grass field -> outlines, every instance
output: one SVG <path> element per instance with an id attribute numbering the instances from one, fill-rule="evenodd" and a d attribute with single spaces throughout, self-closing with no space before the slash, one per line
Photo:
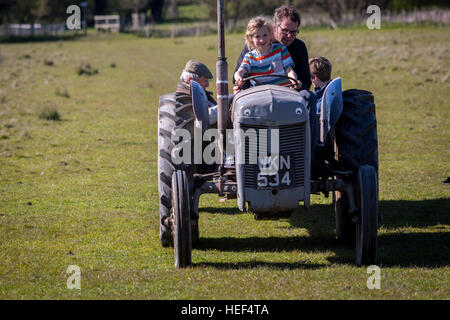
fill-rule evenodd
<path id="1" fill-rule="evenodd" d="M 200 244 L 193 252 L 194 267 L 177 271 L 173 266 L 173 249 L 160 247 L 158 218 L 157 161 L 157 104 L 160 95 L 174 90 L 180 72 L 188 59 L 195 58 L 205 62 L 213 70 L 217 58 L 216 37 L 165 39 L 145 39 L 127 35 L 101 34 L 60 42 L 0 44 L 0 299 L 450 299 L 450 185 L 442 182 L 450 176 L 450 101 L 450 31 L 448 27 L 392 28 L 375 31 L 363 29 L 305 31 L 299 35 L 306 43 L 311 56 L 323 55 L 333 62 L 333 77 L 342 76 L 344 89 L 357 88 L 373 91 L 377 105 L 380 169 L 380 207 L 385 219 L 379 231 L 379 265 L 381 269 L 381 290 L 369 290 L 366 285 L 367 269 L 354 266 L 354 249 L 335 240 L 332 200 L 313 195 L 311 210 L 299 208 L 291 219 L 278 221 L 255 221 L 251 214 L 239 212 L 235 201 L 220 203 L 216 195 L 204 196 L 201 201 Z M 230 75 L 243 43 L 243 35 L 231 35 L 226 39 Z M 77 265 L 82 269 L 81 290 L 69 290 L 66 286 L 68 265 Z M 59 114 L 59 121 L 45 119 L 51 112 Z M 87 65 L 98 73 L 79 74 Z"/>

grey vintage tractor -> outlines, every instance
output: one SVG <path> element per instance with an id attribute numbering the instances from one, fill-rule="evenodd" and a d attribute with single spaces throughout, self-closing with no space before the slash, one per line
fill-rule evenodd
<path id="1" fill-rule="evenodd" d="M 289 218 L 301 202 L 308 208 L 310 204 L 310 195 L 323 193 L 326 197 L 332 191 L 338 239 L 356 242 L 356 264 L 375 264 L 377 257 L 377 236 L 378 224 L 381 219 L 378 209 L 378 149 L 374 97 L 370 92 L 355 89 L 342 92 L 340 77 L 334 80 L 327 87 L 320 105 L 320 116 L 316 116 L 316 102 L 314 94 L 308 91 L 296 91 L 290 88 L 272 85 L 255 86 L 240 92 L 229 102 L 223 18 L 223 0 L 218 0 L 219 58 L 217 64 L 217 128 L 209 127 L 208 106 L 204 89 L 193 80 L 190 93 L 170 93 L 160 97 L 158 117 L 158 169 L 160 220 L 160 236 L 162 247 L 174 246 L 176 268 L 192 265 L 192 247 L 199 239 L 198 221 L 200 195 L 207 193 L 216 193 L 223 199 L 236 199 L 239 210 L 252 212 L 257 220 Z M 211 143 L 205 145 L 205 135 Z M 257 82 L 257 77 L 251 77 L 253 81 Z"/>

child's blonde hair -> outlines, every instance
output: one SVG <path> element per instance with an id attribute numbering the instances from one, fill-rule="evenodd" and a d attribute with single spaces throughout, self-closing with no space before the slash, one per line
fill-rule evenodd
<path id="1" fill-rule="evenodd" d="M 256 47 L 253 42 L 252 38 L 258 29 L 265 28 L 268 32 L 269 33 L 271 38 L 273 39 L 273 26 L 271 20 L 261 16 L 260 16 L 253 18 L 249 21 L 245 37 L 245 41 L 249 49 L 252 50 L 256 49 Z"/>

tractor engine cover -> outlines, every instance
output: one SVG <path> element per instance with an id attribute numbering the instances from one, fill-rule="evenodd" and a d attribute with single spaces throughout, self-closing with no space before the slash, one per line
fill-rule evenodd
<path id="1" fill-rule="evenodd" d="M 309 116 L 305 99 L 296 91 L 288 88 L 272 85 L 261 85 L 243 91 L 235 96 L 232 107 L 232 115 L 234 130 L 234 148 L 236 163 L 236 176 L 238 187 L 238 206 L 242 212 L 247 201 L 250 210 L 256 213 L 280 213 L 295 210 L 299 201 L 304 201 L 305 205 L 309 207 L 310 195 L 310 139 Z"/>

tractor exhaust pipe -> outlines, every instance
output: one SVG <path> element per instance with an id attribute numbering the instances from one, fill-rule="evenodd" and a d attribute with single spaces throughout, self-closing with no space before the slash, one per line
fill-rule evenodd
<path id="1" fill-rule="evenodd" d="M 218 60 L 216 64 L 216 72 L 217 78 L 216 87 L 218 108 L 217 109 L 217 121 L 220 138 L 220 142 L 219 147 L 222 154 L 221 161 L 222 159 L 222 165 L 226 164 L 224 154 L 226 142 L 226 130 L 229 122 L 228 101 L 228 66 L 225 55 L 225 36 L 224 13 L 224 0 L 217 0 L 217 12 L 218 46 Z"/>

